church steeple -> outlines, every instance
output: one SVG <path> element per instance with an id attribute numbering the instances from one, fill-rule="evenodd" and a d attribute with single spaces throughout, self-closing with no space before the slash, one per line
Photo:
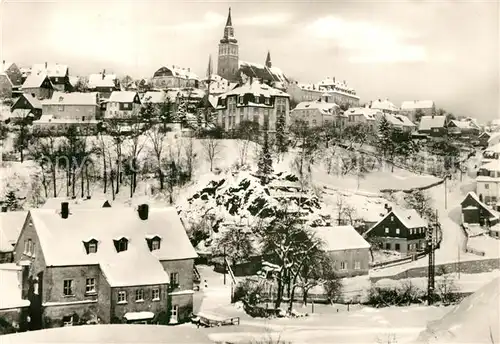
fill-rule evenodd
<path id="1" fill-rule="evenodd" d="M 224 34 L 222 40 L 221 38 L 220 43 L 237 43 L 237 41 L 234 37 L 234 29 L 232 25 L 231 10 L 231 8 L 229 8 L 228 16 L 224 30 Z"/>
<path id="2" fill-rule="evenodd" d="M 268 50 L 266 59 L 265 64 L 266 67 L 271 68 L 272 66 L 271 58 L 270 53 L 270 51 Z"/>

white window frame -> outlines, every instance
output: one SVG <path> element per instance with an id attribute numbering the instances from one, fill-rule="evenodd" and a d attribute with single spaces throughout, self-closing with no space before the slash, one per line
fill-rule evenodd
<path id="1" fill-rule="evenodd" d="M 66 296 L 74 296 L 73 285 L 73 280 L 71 279 L 65 279 L 67 280 L 63 280 L 63 295 Z"/>
<path id="2" fill-rule="evenodd" d="M 400 229 L 398 228 L 396 228 L 396 234 L 399 235 L 400 233 Z"/>
<path id="3" fill-rule="evenodd" d="M 265 97 L 265 102 L 264 100 L 265 105 L 270 105 L 270 99 L 271 98 Z"/>
<path id="4" fill-rule="evenodd" d="M 157 288 L 153 288 L 152 291 L 152 301 L 160 301 L 160 289 L 159 287 Z"/>
<path id="5" fill-rule="evenodd" d="M 89 294 L 96 293 L 96 283 L 95 278 L 86 278 L 86 292 L 84 293 Z"/>
<path id="6" fill-rule="evenodd" d="M 389 234 L 389 228 L 387 227 L 385 227 L 385 234 Z"/>
<path id="7" fill-rule="evenodd" d="M 170 285 L 176 286 L 179 285 L 179 273 L 177 272 L 173 272 L 171 273 L 170 274 Z"/>
<path id="8" fill-rule="evenodd" d="M 124 304 L 128 303 L 127 298 L 127 292 L 123 290 L 119 291 L 118 292 L 118 303 L 120 304 Z"/>
<path id="9" fill-rule="evenodd" d="M 340 270 L 345 270 L 347 269 L 347 265 L 346 261 L 341 261 L 340 264 Z"/>
<path id="10" fill-rule="evenodd" d="M 354 268 L 355 270 L 359 270 L 361 269 L 361 265 L 360 261 L 355 261 L 354 264 Z"/>
<path id="11" fill-rule="evenodd" d="M 151 249 L 154 250 L 159 250 L 160 248 L 160 240 L 158 239 L 153 239 L 151 242 Z"/>
<path id="12" fill-rule="evenodd" d="M 140 288 L 135 290 L 135 302 L 144 302 L 144 289 Z"/>

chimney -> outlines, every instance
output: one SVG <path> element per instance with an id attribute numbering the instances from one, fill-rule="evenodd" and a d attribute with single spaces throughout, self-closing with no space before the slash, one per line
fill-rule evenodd
<path id="1" fill-rule="evenodd" d="M 69 202 L 61 202 L 61 216 L 63 219 L 67 219 L 69 215 Z"/>
<path id="2" fill-rule="evenodd" d="M 89 195 L 85 198 L 88 200 L 92 199 L 91 198 L 91 196 Z"/>
<path id="3" fill-rule="evenodd" d="M 45 68 L 46 70 L 48 65 L 46 61 L 45 63 Z"/>
<path id="4" fill-rule="evenodd" d="M 138 206 L 138 210 L 139 218 L 142 220 L 146 220 L 148 219 L 149 211 L 149 205 L 147 204 L 142 204 Z"/>
<path id="5" fill-rule="evenodd" d="M 334 84 L 336 81 L 335 76 L 333 77 L 332 77 Z"/>
<path id="6" fill-rule="evenodd" d="M 3 68 L 4 69 L 5 69 L 5 65 L 6 61 L 4 59 L 2 64 Z"/>
<path id="7" fill-rule="evenodd" d="M 187 68 L 187 71 L 190 72 L 190 68 Z"/>
<path id="8" fill-rule="evenodd" d="M 36 98 L 36 97 L 35 93 L 31 93 L 32 97 L 35 98 Z"/>

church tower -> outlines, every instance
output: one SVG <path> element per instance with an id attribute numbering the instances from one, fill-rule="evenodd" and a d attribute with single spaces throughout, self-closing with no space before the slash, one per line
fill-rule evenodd
<path id="1" fill-rule="evenodd" d="M 229 8 L 229 11 L 226 24 L 224 30 L 224 35 L 219 44 L 217 72 L 218 75 L 230 81 L 234 82 L 238 81 L 239 57 L 238 46 L 237 41 L 234 37 L 234 29 L 232 25 L 231 12 L 231 8 Z"/>

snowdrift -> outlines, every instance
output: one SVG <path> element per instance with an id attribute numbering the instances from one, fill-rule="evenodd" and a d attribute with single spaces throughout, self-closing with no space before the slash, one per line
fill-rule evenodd
<path id="1" fill-rule="evenodd" d="M 426 330 L 419 334 L 416 343 L 499 343 L 500 320 L 499 315 L 499 291 L 500 277 L 497 278 L 480 289 L 476 292 L 465 299 L 448 313 L 443 318 L 428 325 Z"/>

